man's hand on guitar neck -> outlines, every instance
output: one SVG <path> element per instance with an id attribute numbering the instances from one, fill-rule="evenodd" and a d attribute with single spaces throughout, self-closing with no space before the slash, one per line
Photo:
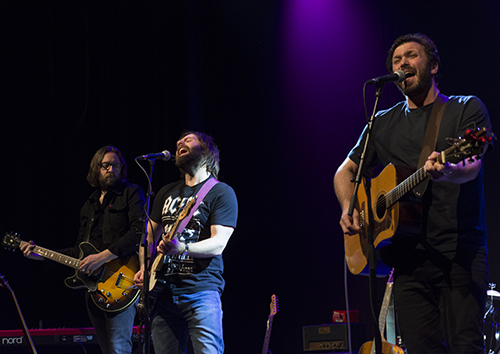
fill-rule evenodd
<path id="1" fill-rule="evenodd" d="M 186 245 L 178 239 L 177 235 L 176 235 L 169 241 L 163 239 L 162 238 L 157 247 L 157 251 L 165 255 L 179 255 L 183 254 L 184 251 L 186 251 Z"/>
<path id="2" fill-rule="evenodd" d="M 481 168 L 482 163 L 481 160 L 474 156 L 472 161 L 466 160 L 465 163 L 454 164 L 448 163 L 442 164 L 437 161 L 437 157 L 441 154 L 437 152 L 433 152 L 428 158 L 424 166 L 424 169 L 431 180 L 438 182 L 447 182 L 461 184 L 474 179 L 478 174 Z"/>
<path id="3" fill-rule="evenodd" d="M 37 254 L 33 253 L 33 249 L 34 249 L 36 245 L 35 244 L 31 239 L 29 242 L 25 242 L 20 245 L 20 249 L 23 253 L 23 254 L 26 258 L 36 260 L 43 261 L 45 258 Z"/>

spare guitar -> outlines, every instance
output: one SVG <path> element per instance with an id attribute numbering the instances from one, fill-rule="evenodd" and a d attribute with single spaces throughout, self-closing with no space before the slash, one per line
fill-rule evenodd
<path id="1" fill-rule="evenodd" d="M 356 235 L 344 235 L 345 254 L 350 273 L 357 274 L 366 272 L 369 246 L 368 234 L 369 228 L 369 211 L 373 213 L 374 246 L 377 248 L 385 246 L 390 238 L 394 235 L 399 226 L 404 229 L 410 230 L 412 227 L 419 231 L 418 222 L 419 210 L 414 203 L 401 204 L 401 210 L 399 201 L 428 177 L 423 167 L 404 179 L 403 175 L 408 175 L 408 167 L 398 167 L 388 164 L 377 177 L 370 180 L 371 188 L 370 199 L 367 198 L 365 186 L 367 181 L 363 180 L 358 190 L 356 208 L 359 212 L 362 231 Z M 436 160 L 442 164 L 449 163 L 457 163 L 481 154 L 485 145 L 491 142 L 494 135 L 485 128 L 475 130 L 468 130 L 464 136 L 453 140 L 453 146 L 441 152 Z M 387 266 L 387 271 L 384 275 L 388 274 L 390 270 Z M 404 180 L 398 184 L 398 180 Z M 371 205 L 367 204 L 371 199 Z"/>
<path id="2" fill-rule="evenodd" d="M 117 259 L 112 260 L 106 263 L 90 276 L 79 270 L 80 266 L 80 261 L 90 254 L 100 253 L 93 245 L 87 242 L 83 242 L 79 245 L 80 251 L 80 258 L 78 259 L 53 251 L 37 246 L 34 247 L 33 252 L 43 257 L 70 267 L 75 269 L 75 274 L 71 277 L 65 279 L 65 285 L 76 290 L 86 288 L 90 291 L 91 297 L 96 306 L 102 310 L 109 312 L 116 312 L 124 309 L 133 304 L 140 294 L 140 291 L 133 281 L 134 274 L 139 270 L 138 256 L 134 255 L 127 260 Z M 2 241 L 2 246 L 14 250 L 28 243 L 21 240 L 18 234 L 14 233 L 6 233 Z"/>
<path id="3" fill-rule="evenodd" d="M 23 326 L 23 333 L 26 339 L 29 346 L 30 352 L 32 354 L 37 354 L 37 352 L 32 339 L 25 321 L 21 311 L 21 309 L 14 292 L 10 286 L 9 287 L 8 283 L 0 273 L 0 286 L 5 288 L 10 291 L 16 306 L 19 315 Z"/>
<path id="4" fill-rule="evenodd" d="M 268 350 L 271 332 L 274 315 L 278 312 L 278 301 L 277 296 L 273 294 L 271 297 L 270 309 L 270 313 L 267 322 L 267 326 L 266 333 L 262 350 L 261 354 L 267 354 L 269 350 Z"/>
<path id="5" fill-rule="evenodd" d="M 382 350 L 382 354 L 402 354 L 405 352 L 401 348 L 386 341 L 383 335 L 388 312 L 389 305 L 392 297 L 393 281 L 393 272 L 391 271 L 386 287 L 382 304 L 379 316 L 379 328 L 381 335 L 382 341 L 381 346 Z M 375 354 L 376 350 L 375 343 L 376 342 L 372 341 L 371 342 L 367 342 L 362 345 L 359 351 L 359 354 Z"/>

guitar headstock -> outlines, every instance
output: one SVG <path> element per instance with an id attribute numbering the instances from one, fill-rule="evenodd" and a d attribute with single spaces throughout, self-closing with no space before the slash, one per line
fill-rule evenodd
<path id="1" fill-rule="evenodd" d="M 274 316 L 278 311 L 278 299 L 276 295 L 274 293 L 271 297 L 270 310 L 270 316 Z"/>
<path id="2" fill-rule="evenodd" d="M 19 234 L 10 232 L 12 233 L 6 233 L 3 238 L 2 241 L 1 245 L 6 249 L 10 250 L 14 250 L 19 247 L 21 243 L 21 239 L 19 235 Z"/>
<path id="3" fill-rule="evenodd" d="M 392 268 L 388 278 L 387 284 L 389 284 L 393 283 L 393 278 L 394 268 Z"/>
<path id="4" fill-rule="evenodd" d="M 473 162 L 475 156 L 479 159 L 481 154 L 482 154 L 486 145 L 492 142 L 493 139 L 496 139 L 495 135 L 486 128 L 482 128 L 468 129 L 464 135 L 464 136 L 457 139 L 453 139 L 451 147 L 441 152 L 441 154 L 438 158 L 439 162 L 443 164 L 450 162 L 451 163 L 457 163 L 469 159 L 469 162 Z"/>

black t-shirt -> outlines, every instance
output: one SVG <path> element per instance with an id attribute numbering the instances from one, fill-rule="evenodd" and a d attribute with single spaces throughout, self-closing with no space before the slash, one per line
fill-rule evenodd
<path id="1" fill-rule="evenodd" d="M 479 175 L 473 180 L 463 184 L 458 184 L 443 182 L 429 183 L 424 198 L 425 219 L 424 232 L 416 242 L 421 242 L 416 248 L 429 248 L 442 252 L 454 252 L 459 247 L 472 247 L 486 250 L 486 224 L 483 185 L 483 173 L 481 168 Z M 367 154 L 367 164 L 371 167 L 378 165 L 385 166 L 389 164 L 417 167 L 426 130 L 433 104 L 415 109 L 409 109 L 406 102 L 401 102 L 388 110 L 378 112 L 373 125 L 370 148 Z M 481 127 L 491 128 L 489 116 L 485 106 L 476 96 L 451 96 L 445 108 L 438 136 L 436 151 L 442 151 L 450 147 L 448 138 L 457 138 L 463 135 L 468 128 Z M 350 159 L 358 164 L 366 135 L 366 127 L 357 144 L 349 154 Z M 395 235 L 393 243 L 406 242 Z"/>
<path id="2" fill-rule="evenodd" d="M 218 290 L 221 294 L 224 288 L 222 255 L 209 258 L 194 258 L 187 256 L 168 256 L 164 268 L 168 273 L 165 278 L 173 294 L 193 293 L 206 290 Z M 233 189 L 225 183 L 219 182 L 210 190 L 201 203 L 179 238 L 181 242 L 191 243 L 211 238 L 211 225 L 220 225 L 236 228 L 238 208 L 236 196 Z M 185 184 L 183 180 L 166 185 L 160 190 L 155 198 L 151 215 L 152 220 L 163 225 L 163 234 L 170 232 L 174 225 L 180 210 L 185 205 L 190 197 L 195 195 L 208 179 L 192 187 Z"/>

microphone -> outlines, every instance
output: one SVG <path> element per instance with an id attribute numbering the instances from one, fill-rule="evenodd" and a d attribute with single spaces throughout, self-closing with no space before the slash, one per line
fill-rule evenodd
<path id="1" fill-rule="evenodd" d="M 152 159 L 157 160 L 162 160 L 167 161 L 171 159 L 171 153 L 168 151 L 167 150 L 163 150 L 163 151 L 159 153 L 155 153 L 139 156 L 135 159 L 142 160 L 148 160 Z"/>
<path id="2" fill-rule="evenodd" d="M 403 70 L 398 70 L 391 74 L 382 76 L 371 79 L 366 82 L 366 84 L 373 84 L 382 85 L 388 82 L 401 82 L 405 80 L 406 79 L 406 75 Z"/>

